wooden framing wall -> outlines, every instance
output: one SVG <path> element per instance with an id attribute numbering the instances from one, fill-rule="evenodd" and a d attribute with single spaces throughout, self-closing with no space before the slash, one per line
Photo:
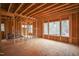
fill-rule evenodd
<path id="1" fill-rule="evenodd" d="M 79 30 L 78 32 L 79 28 L 79 12 L 74 12 L 76 13 L 68 13 L 67 15 L 67 13 L 63 15 L 62 14 L 51 17 L 51 16 L 47 18 L 43 19 L 44 18 L 39 19 L 43 21 L 38 21 L 38 25 L 37 25 L 39 30 L 37 30 L 38 34 L 38 37 L 45 38 L 50 40 L 54 40 L 68 43 L 76 45 L 79 45 Z M 47 21 L 47 22 L 54 21 L 58 21 L 56 20 L 60 21 L 64 19 L 62 18 L 66 18 L 69 19 L 69 23 L 70 21 L 69 25 L 70 29 L 69 27 L 69 35 L 71 36 L 67 37 L 57 36 L 43 35 L 43 23 Z M 54 18 L 53 19 L 53 17 L 54 17 Z"/>
<path id="2" fill-rule="evenodd" d="M 79 19 L 79 12 L 75 12 L 77 13 L 72 13 L 70 17 L 71 17 L 71 32 L 70 43 L 77 45 L 79 45 L 79 30 L 78 32 L 79 28 L 78 30 L 79 26 L 79 21 L 78 23 Z"/>
<path id="3" fill-rule="evenodd" d="M 33 22 L 33 35 L 36 36 L 36 22 Z"/>
<path id="4" fill-rule="evenodd" d="M 42 37 L 42 29 L 41 31 L 42 27 L 42 21 L 40 19 L 40 22 L 38 18 L 37 23 L 37 37 L 40 37 L 38 38 Z"/>
<path id="5" fill-rule="evenodd" d="M 77 14 L 77 34 L 78 46 L 79 44 L 79 11 Z"/>
<path id="6" fill-rule="evenodd" d="M 11 18 L 4 17 L 0 19 L 2 20 L 0 21 L 4 22 L 5 27 L 5 31 L 0 33 L 3 33 L 1 34 L 4 38 L 1 39 L 8 39 L 8 34 L 9 34 L 13 35 L 14 39 L 16 36 L 21 36 L 21 22 L 20 21 L 18 22 L 16 21 L 18 20 L 13 17 Z M 4 34 L 4 35 L 3 36 L 3 34 Z"/>
<path id="7" fill-rule="evenodd" d="M 37 21 L 36 21 L 32 23 L 34 28 L 33 31 L 33 35 L 36 35 L 36 26 L 37 28 L 37 37 L 46 38 L 46 39 L 59 41 L 69 43 L 77 45 L 79 45 L 79 30 L 78 32 L 79 28 L 79 12 L 74 12 L 76 13 L 72 13 L 68 14 L 70 13 L 62 15 L 61 13 L 61 15 L 57 15 L 52 17 L 44 18 L 46 19 L 42 18 L 37 18 Z M 57 36 L 43 35 L 43 24 L 46 20 L 47 22 L 54 21 L 60 21 L 64 18 L 68 18 L 70 22 L 70 37 L 65 37 Z M 5 30 L 6 40 L 8 36 L 7 37 L 7 33 L 11 33 L 15 35 L 16 38 L 17 35 L 21 35 L 21 21 L 18 22 L 18 20 L 14 18 L 14 19 L 9 18 L 11 19 L 8 18 L 4 19 L 8 21 L 4 21 L 5 24 L 5 28 L 6 32 Z M 37 22 L 37 26 L 36 24 Z M 57 17 L 56 18 L 56 16 L 57 16 Z M 54 18 L 53 19 L 53 17 L 54 17 Z"/>
<path id="8" fill-rule="evenodd" d="M 1 23 L 2 21 L 5 23 L 5 32 L 2 33 L 1 31 L 0 34 L 1 32 L 0 36 L 5 36 L 7 40 L 8 38 L 8 33 L 10 33 L 14 35 L 14 38 L 18 36 L 16 35 L 21 35 L 21 33 L 22 35 L 21 30 L 22 32 L 21 27 L 23 21 L 26 25 L 26 23 L 30 23 L 33 24 L 33 35 L 36 35 L 37 37 L 46 38 L 46 39 L 59 41 L 73 44 L 78 45 L 79 45 L 79 11 L 78 7 L 79 9 L 79 4 L 49 4 L 45 3 L 47 4 L 43 4 L 38 7 L 36 4 L 29 4 L 29 6 L 23 10 L 22 8 L 24 8 L 24 5 L 28 5 L 26 4 L 20 4 L 18 8 L 16 9 L 16 6 L 15 7 L 16 11 L 12 13 L 11 14 L 11 10 L 10 9 L 14 10 L 13 9 L 14 6 L 12 5 L 16 5 L 18 4 L 10 4 L 9 9 L 8 7 L 8 11 L 3 10 L 6 8 L 2 9 L 0 9 L 0 16 L 1 16 L 2 15 L 6 16 L 7 17 L 4 17 L 3 17 L 5 21 L 3 21 L 3 19 L 0 17 L 0 19 Z M 46 22 L 55 21 L 60 21 L 64 19 L 62 18 L 66 18 L 69 19 L 70 22 L 69 26 L 71 27 L 69 29 L 70 33 L 69 31 L 70 36 L 68 37 L 57 36 L 43 35 L 43 24 L 46 20 Z M 30 9 L 32 6 L 37 6 L 37 9 L 36 7 L 32 10 Z M 21 11 L 18 15 L 18 12 L 22 9 L 22 13 Z M 26 18 L 24 19 L 20 19 L 20 17 Z M 56 8 L 56 5 L 60 5 L 58 6 Z M 10 17 L 12 18 L 8 18 L 7 15 L 8 16 Z M 34 17 L 36 20 L 33 20 Z M 49 5 L 48 7 L 45 5 Z M 30 12 L 27 11 L 29 10 Z M 60 28 L 61 30 L 61 25 Z M 41 7 L 42 5 L 42 9 Z M 64 7 L 65 6 L 67 7 Z M 55 8 L 52 8 L 53 7 Z M 46 10 L 48 11 L 45 11 Z M 16 18 L 17 17 L 19 18 Z"/>

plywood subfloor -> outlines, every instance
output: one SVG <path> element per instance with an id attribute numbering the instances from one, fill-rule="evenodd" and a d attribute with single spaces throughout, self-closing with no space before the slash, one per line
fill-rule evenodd
<path id="1" fill-rule="evenodd" d="M 60 42 L 58 42 L 51 40 L 44 39 L 38 38 L 34 38 L 36 39 L 21 40 L 17 40 L 13 41 L 14 40 L 10 41 L 11 40 L 6 41 L 2 41 L 2 51 L 4 54 L 2 55 L 6 55 L 7 57 L 7 55 L 12 56 L 71 56 L 71 55 L 75 56 L 79 56 L 79 47 L 77 46 L 72 45 Z"/>

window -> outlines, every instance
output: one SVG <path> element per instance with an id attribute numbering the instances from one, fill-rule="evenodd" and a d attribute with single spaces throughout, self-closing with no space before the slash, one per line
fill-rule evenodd
<path id="1" fill-rule="evenodd" d="M 48 35 L 58 36 L 69 37 L 69 20 L 62 20 L 61 22 L 59 21 L 51 22 L 47 23 L 47 22 L 43 24 L 44 28 L 43 26 L 44 30 L 43 28 L 43 34 L 47 35 L 50 34 Z M 60 27 L 61 25 L 61 29 L 60 31 Z M 49 24 L 49 28 L 48 26 Z M 61 24 L 60 25 L 60 23 L 61 23 Z M 48 32 L 49 32 L 49 33 L 48 34 Z"/>
<path id="2" fill-rule="evenodd" d="M 27 25 L 22 25 L 22 28 L 27 28 Z"/>
<path id="3" fill-rule="evenodd" d="M 22 28 L 27 29 L 29 33 L 33 33 L 33 25 L 22 25 Z"/>
<path id="4" fill-rule="evenodd" d="M 22 28 L 24 28 L 24 25 L 22 25 Z"/>
<path id="5" fill-rule="evenodd" d="M 62 20 L 61 23 L 61 36 L 64 36 L 69 37 L 69 20 Z"/>
<path id="6" fill-rule="evenodd" d="M 60 34 L 60 22 L 58 21 L 54 22 L 49 22 L 49 35 L 55 35 L 59 36 Z"/>
<path id="7" fill-rule="evenodd" d="M 5 31 L 5 28 L 3 27 L 5 27 L 3 22 L 1 25 L 1 31 Z"/>
<path id="8" fill-rule="evenodd" d="M 33 25 L 28 25 L 28 31 L 29 33 L 33 33 Z"/>
<path id="9" fill-rule="evenodd" d="M 43 34 L 49 35 L 48 34 L 48 23 L 44 23 L 43 26 L 44 30 L 43 28 Z"/>
<path id="10" fill-rule="evenodd" d="M 27 28 L 27 25 L 25 25 L 25 28 Z"/>

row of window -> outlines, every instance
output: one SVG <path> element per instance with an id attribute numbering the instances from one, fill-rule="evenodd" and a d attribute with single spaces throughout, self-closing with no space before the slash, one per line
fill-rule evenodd
<path id="1" fill-rule="evenodd" d="M 22 25 L 22 28 L 26 28 L 27 29 L 29 33 L 33 33 L 33 25 Z M 1 23 L 1 31 L 5 31 L 4 23 Z"/>
<path id="2" fill-rule="evenodd" d="M 64 36 L 70 37 L 69 36 L 69 20 L 62 20 L 61 22 L 59 21 L 51 22 L 47 23 L 49 22 L 44 23 L 44 25 L 43 34 L 48 35 L 49 34 L 50 35 L 61 36 L 59 35 Z M 33 25 L 22 25 L 22 27 L 27 29 L 29 31 L 27 32 L 33 33 Z M 1 31 L 5 31 L 3 22 L 1 25 Z M 61 26 L 61 30 L 60 28 Z M 60 25 L 60 23 L 61 23 L 61 24 Z"/>
<path id="3" fill-rule="evenodd" d="M 28 30 L 29 33 L 33 33 L 33 25 L 22 25 L 22 28 L 26 28 L 24 29 Z"/>
<path id="4" fill-rule="evenodd" d="M 43 33 L 44 35 L 48 35 L 49 34 L 50 35 L 61 36 L 59 35 L 69 37 L 69 20 L 63 20 L 60 22 L 61 21 L 49 22 L 50 23 L 47 22 L 42 25 L 44 25 L 43 28 L 44 26 Z"/>

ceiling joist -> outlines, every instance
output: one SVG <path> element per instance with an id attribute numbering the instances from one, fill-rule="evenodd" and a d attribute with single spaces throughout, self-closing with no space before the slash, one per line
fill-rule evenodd
<path id="1" fill-rule="evenodd" d="M 60 8 L 51 12 L 49 12 L 46 14 L 51 13 L 62 11 L 67 9 L 71 9 L 71 6 L 73 9 L 73 6 L 77 6 L 79 4 L 73 4 L 68 6 L 67 6 L 63 8 Z"/>
<path id="2" fill-rule="evenodd" d="M 61 5 L 57 7 L 53 8 L 43 12 L 44 13 L 50 12 L 56 10 L 65 6 L 70 5 L 68 4 L 64 4 L 62 5 Z"/>
<path id="3" fill-rule="evenodd" d="M 23 11 L 19 14 L 21 15 L 22 14 L 34 5 L 36 4 L 34 3 L 32 4 Z"/>
<path id="4" fill-rule="evenodd" d="M 14 13 L 16 13 L 23 5 L 23 3 L 21 4 L 20 5 L 16 10 Z"/>
<path id="5" fill-rule="evenodd" d="M 31 16 L 43 11 L 52 7 L 58 4 L 54 4 L 52 5 L 51 5 L 43 9 L 39 10 L 36 12 L 30 15 Z"/>
<path id="6" fill-rule="evenodd" d="M 43 6 L 47 4 L 45 3 L 43 4 L 42 4 L 36 8 L 32 10 L 26 14 L 24 15 L 27 15 L 33 12 Z"/>
<path id="7" fill-rule="evenodd" d="M 61 13 L 66 13 L 66 12 L 68 13 L 69 12 L 70 13 L 79 11 L 79 9 L 78 9 L 79 7 L 78 6 L 79 6 L 79 4 L 78 3 L 75 3 L 76 4 L 64 3 L 64 4 L 59 4 L 59 3 L 51 4 L 51 5 L 50 4 L 44 3 L 37 6 L 36 6 L 37 4 L 35 3 L 28 4 L 30 6 L 24 8 L 24 10 L 22 11 L 21 7 L 26 6 L 27 5 L 22 3 L 22 4 L 20 4 L 17 6 L 17 4 L 14 4 L 12 3 L 10 5 L 8 4 L 8 5 L 6 5 L 7 7 L 4 7 L 5 6 L 5 4 L 3 5 L 3 7 L 1 7 L 1 9 L 4 9 L 4 11 L 3 10 L 0 12 L 0 15 L 6 15 L 6 16 L 18 16 L 26 19 L 26 18 L 29 18 L 29 19 L 34 19 L 34 17 L 43 17 L 43 18 L 45 17 L 47 18 L 53 15 L 56 15 Z M 14 13 L 11 13 L 12 10 L 16 9 Z M 22 11 L 20 14 L 17 14 L 17 12 Z M 7 10 L 5 10 L 8 7 L 8 13 Z M 36 8 L 31 8 L 36 6 Z M 26 11 L 30 11 L 26 13 Z M 16 8 L 16 5 L 18 8 Z M 13 8 L 15 8 L 13 9 Z M 4 11 L 6 11 L 4 12 Z M 18 6 L 19 6 L 19 7 Z M 25 15 L 24 15 L 25 14 Z M 47 16 L 48 16 L 48 17 Z"/>
<path id="8" fill-rule="evenodd" d="M 9 13 L 12 5 L 12 4 L 11 2 L 8 9 L 8 11 Z"/>
<path id="9" fill-rule="evenodd" d="M 79 12 L 78 10 L 79 10 L 79 6 L 77 6 L 75 7 L 66 9 L 59 11 L 51 13 L 50 14 L 51 15 L 57 14 L 61 14 L 64 15 L 64 12 L 71 13 Z M 49 14 L 48 13 L 46 14 L 41 14 L 44 16 L 48 16 Z M 70 10 L 72 10 L 73 9 L 78 9 L 77 11 L 75 10 L 74 12 Z"/>

